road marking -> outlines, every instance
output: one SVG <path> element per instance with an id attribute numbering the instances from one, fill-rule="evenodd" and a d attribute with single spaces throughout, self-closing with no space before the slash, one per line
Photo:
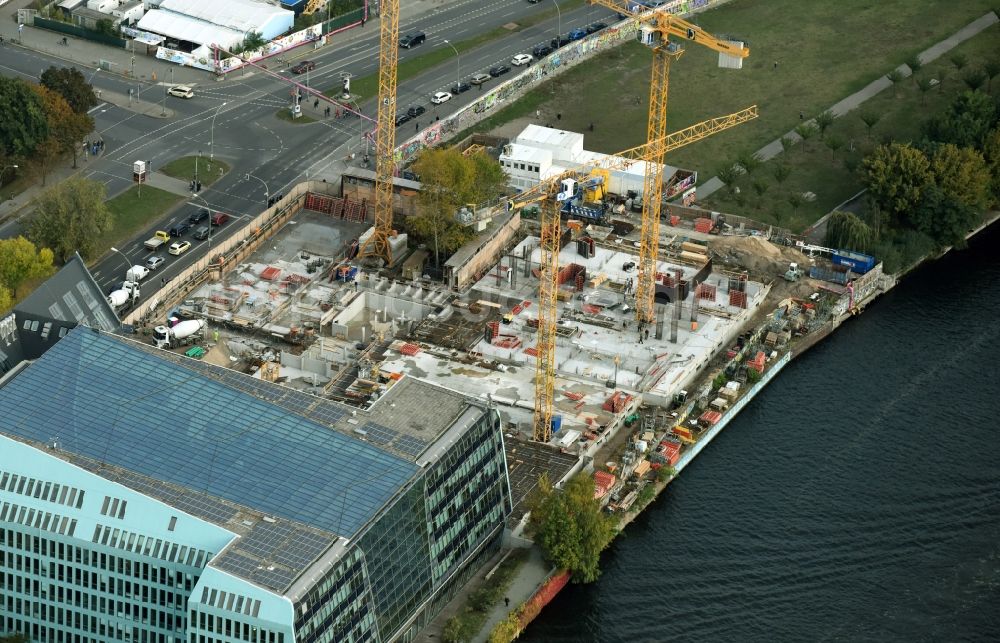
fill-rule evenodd
<path id="1" fill-rule="evenodd" d="M 103 102 L 98 105 L 90 109 L 87 113 L 90 114 L 106 106 L 108 104 L 105 102 Z"/>

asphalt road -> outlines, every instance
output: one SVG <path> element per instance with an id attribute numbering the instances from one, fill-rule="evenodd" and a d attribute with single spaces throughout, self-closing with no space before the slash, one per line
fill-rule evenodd
<path id="1" fill-rule="evenodd" d="M 371 122 L 361 118 L 327 119 L 308 124 L 295 124 L 276 118 L 277 111 L 290 105 L 291 84 L 259 71 L 240 76 L 238 71 L 219 84 L 206 72 L 203 82 L 195 84 L 195 99 L 185 100 L 166 96 L 164 105 L 174 112 L 172 118 L 154 118 L 104 102 L 92 111 L 98 133 L 105 141 L 105 155 L 88 161 L 84 176 L 105 183 L 110 196 L 131 186 L 133 160 L 151 160 L 153 171 L 174 158 L 199 154 L 208 162 L 214 155 L 231 166 L 230 172 L 119 249 L 132 264 L 142 264 L 152 254 L 141 244 L 157 230 L 164 230 L 202 206 L 230 214 L 234 219 L 218 230 L 215 239 L 226 236 L 264 209 L 267 195 L 283 194 L 297 181 L 327 173 L 352 152 L 364 150 L 362 131 L 371 131 Z M 399 85 L 396 98 L 401 111 L 412 105 L 424 105 L 429 112 L 415 121 L 445 113 L 474 100 L 480 92 L 475 88 L 438 107 L 429 104 L 432 93 L 450 89 L 459 73 L 464 80 L 554 37 L 561 26 L 562 33 L 601 20 L 611 24 L 615 17 L 605 8 L 584 6 L 463 53 L 458 60 L 448 60 Z M 451 49 L 444 39 L 455 43 L 542 11 L 547 5 L 515 0 L 467 0 L 452 3 L 401 24 L 401 35 L 417 29 L 427 34 L 426 42 L 410 50 L 400 49 L 400 62 L 439 48 Z M 308 75 L 309 86 L 322 90 L 339 85 L 342 72 L 359 77 L 377 72 L 378 23 L 374 20 L 342 43 L 311 52 L 300 51 L 296 58 L 315 60 L 318 67 Z M 0 73 L 36 81 L 43 68 L 67 64 L 34 51 L 5 47 L 0 58 Z M 195 245 L 179 258 L 160 251 L 166 263 L 147 279 L 170 278 L 207 251 L 209 242 L 194 240 L 189 233 L 185 237 Z M 111 252 L 92 269 L 104 289 L 108 291 L 124 278 L 126 258 Z M 124 94 L 136 86 L 117 76 L 96 72 L 90 79 L 96 89 Z M 145 84 L 140 87 L 139 100 L 149 104 L 164 101 L 163 84 Z M 274 58 L 268 68 L 299 83 L 307 79 L 290 73 Z M 360 97 L 359 107 L 364 115 L 375 116 L 372 97 Z M 17 233 L 16 223 L 3 229 L 3 237 Z M 400 138 L 415 124 L 401 124 Z M 200 172 L 215 171 L 206 165 Z M 245 179 L 247 172 L 257 179 Z"/>

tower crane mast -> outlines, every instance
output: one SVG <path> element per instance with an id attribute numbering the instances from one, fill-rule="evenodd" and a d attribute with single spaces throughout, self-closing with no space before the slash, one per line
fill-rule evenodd
<path id="1" fill-rule="evenodd" d="M 393 221 L 392 193 L 395 170 L 394 148 L 398 53 L 399 15 L 400 0 L 383 0 L 380 4 L 380 34 L 378 92 L 375 145 L 375 193 L 374 198 L 375 224 L 373 232 L 359 250 L 359 256 L 381 259 L 387 267 L 392 261 L 391 247 L 389 242 Z"/>
<path id="2" fill-rule="evenodd" d="M 588 0 L 592 4 L 599 4 L 623 14 L 636 16 L 640 24 L 640 41 L 653 49 L 649 110 L 647 125 L 647 147 L 643 160 L 647 161 L 645 169 L 640 243 L 639 274 L 636 286 L 636 316 L 639 323 L 653 323 L 654 317 L 655 281 L 659 242 L 659 227 L 663 190 L 663 168 L 666 150 L 666 122 L 670 65 L 685 52 L 682 46 L 668 39 L 672 36 L 701 45 L 736 59 L 742 59 L 749 55 L 749 50 L 741 43 L 725 40 L 708 33 L 699 27 L 667 11 L 645 11 L 640 14 L 634 13 L 629 3 L 621 0 Z"/>

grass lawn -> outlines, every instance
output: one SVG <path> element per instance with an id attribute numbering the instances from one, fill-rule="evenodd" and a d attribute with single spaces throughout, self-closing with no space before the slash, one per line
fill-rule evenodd
<path id="1" fill-rule="evenodd" d="M 289 108 L 281 108 L 275 114 L 278 119 L 297 124 L 307 124 L 316 122 L 316 119 L 302 113 L 299 118 L 293 118 Z"/>
<path id="2" fill-rule="evenodd" d="M 514 23 L 512 29 L 502 26 L 463 41 L 451 42 L 460 54 L 490 42 L 495 41 L 557 15 L 557 8 L 548 0 L 543 6 L 539 6 L 538 11 L 520 22 Z M 422 73 L 433 67 L 447 63 L 455 66 L 455 51 L 450 47 L 445 45 L 419 56 L 400 62 L 397 67 L 397 83 L 401 83 Z M 378 89 L 378 73 L 351 79 L 351 92 L 355 99 L 361 101 L 376 97 Z M 584 5 L 584 0 L 567 0 L 559 4 L 560 11 L 575 9 Z M 343 88 L 338 85 L 323 92 L 329 97 L 339 97 Z"/>
<path id="3" fill-rule="evenodd" d="M 802 2 L 798 0 L 737 0 L 693 18 L 710 32 L 746 38 L 752 50 L 741 71 L 717 68 L 717 53 L 692 45 L 672 67 L 668 120 L 671 131 L 757 103 L 760 108 L 760 118 L 672 153 L 667 162 L 711 176 L 743 152 L 753 152 L 798 125 L 800 111 L 810 118 L 992 9 L 995 0 L 966 0 L 943 13 L 935 0 L 843 0 L 839 2 Z M 541 108 L 548 123 L 556 125 L 555 113 L 560 113 L 559 127 L 586 133 L 585 148 L 610 153 L 638 145 L 645 141 L 651 54 L 644 46 L 632 42 L 576 67 L 529 93 L 522 103 L 505 108 L 474 129 L 481 132 Z M 992 41 L 995 50 L 996 25 L 973 42 Z M 823 186 L 830 187 L 840 179 L 823 177 Z M 915 120 L 922 110 L 914 109 L 904 117 Z M 950 89 L 956 89 L 958 75 L 953 71 Z M 596 131 L 587 131 L 592 121 Z M 809 146 L 822 146 L 815 140 Z"/>
<path id="4" fill-rule="evenodd" d="M 905 142 L 919 140 L 922 125 L 929 117 L 942 111 L 966 87 L 951 62 L 950 54 L 918 70 L 916 78 L 938 79 L 944 75 L 942 84 L 922 94 L 913 78 L 907 78 L 866 102 L 862 107 L 834 121 L 826 133 L 827 138 L 839 139 L 845 144 L 835 153 L 817 136 L 762 165 L 749 177 L 743 176 L 735 182 L 745 200 L 721 189 L 701 204 L 713 209 L 738 213 L 800 231 L 861 190 L 863 186 L 853 168 L 878 144 L 889 138 Z M 972 62 L 995 55 L 1000 26 L 995 25 L 987 31 L 957 47 L 952 53 L 962 53 Z M 789 193 L 813 192 L 817 199 L 793 210 L 788 200 Z M 779 185 L 774 176 L 774 166 L 781 164 L 791 169 L 787 179 Z M 861 115 L 870 113 L 881 117 L 873 127 L 870 140 Z M 769 186 L 762 199 L 758 198 L 752 186 L 753 181 L 763 181 Z M 1000 93 L 1000 81 L 994 79 L 998 86 L 993 93 Z"/>
<path id="5" fill-rule="evenodd" d="M 131 238 L 151 221 L 156 220 L 182 200 L 182 196 L 146 185 L 141 188 L 141 197 L 139 191 L 139 186 L 133 186 L 121 194 L 107 201 L 107 205 L 112 214 L 112 227 L 100 240 L 99 251 L 94 255 L 99 257 L 109 248 L 120 244 L 123 240 Z"/>
<path id="6" fill-rule="evenodd" d="M 198 175 L 204 187 L 209 186 L 230 170 L 229 165 L 220 160 L 211 159 L 211 164 L 223 169 L 221 175 L 218 170 L 208 171 L 209 158 L 204 155 L 200 157 L 194 156 L 188 156 L 175 159 L 160 167 L 159 171 L 169 176 L 189 182 L 195 175 L 195 167 L 197 162 L 198 170 Z"/>

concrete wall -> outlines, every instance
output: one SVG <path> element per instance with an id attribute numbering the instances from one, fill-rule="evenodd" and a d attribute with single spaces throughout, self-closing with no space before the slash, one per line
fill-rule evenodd
<path id="1" fill-rule="evenodd" d="M 478 237 L 471 243 L 480 244 L 477 250 L 466 260 L 457 266 L 445 265 L 445 282 L 451 289 L 463 289 L 475 282 L 479 276 L 491 267 L 497 260 L 501 251 L 514 239 L 521 222 L 520 212 L 515 212 L 508 222 L 495 231 L 490 231 Z"/>

